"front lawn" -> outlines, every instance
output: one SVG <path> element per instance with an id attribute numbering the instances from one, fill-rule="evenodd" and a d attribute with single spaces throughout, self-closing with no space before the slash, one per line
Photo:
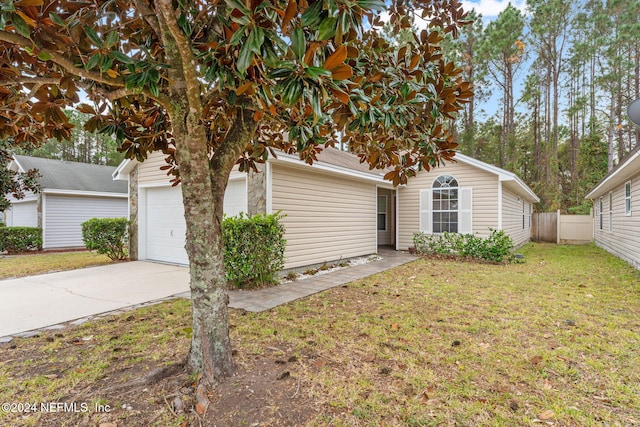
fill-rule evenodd
<path id="1" fill-rule="evenodd" d="M 0 425 L 92 425 L 109 422 L 124 426 L 245 425 L 278 426 L 513 426 L 536 425 L 575 426 L 632 426 L 640 423 L 640 273 L 594 246 L 535 245 L 522 248 L 527 263 L 506 266 L 425 259 L 259 314 L 231 310 L 232 339 L 239 373 L 212 392 L 208 410 L 193 410 L 193 384 L 196 379 L 177 369 L 153 370 L 184 360 L 189 347 L 190 317 L 188 300 L 176 300 L 60 331 L 46 332 L 39 337 L 15 340 L 0 347 L 0 402 L 88 402 L 89 410 L 83 413 L 0 413 Z M 94 411 L 95 404 L 109 405 L 110 411 Z"/>
<path id="2" fill-rule="evenodd" d="M 10 278 L 40 274 L 58 271 L 70 270 L 92 266 L 108 264 L 112 262 L 107 256 L 85 251 L 77 251 L 79 252 L 46 253 L 18 255 L 12 255 L 0 257 L 0 280 Z"/>

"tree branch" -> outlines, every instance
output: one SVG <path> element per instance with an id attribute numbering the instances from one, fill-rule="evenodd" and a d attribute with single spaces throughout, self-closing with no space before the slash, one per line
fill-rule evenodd
<path id="1" fill-rule="evenodd" d="M 174 40 L 180 56 L 182 67 L 182 72 L 186 87 L 187 99 L 190 109 L 189 113 L 199 118 L 202 116 L 202 107 L 201 90 L 199 80 L 201 77 L 197 71 L 197 63 L 190 46 L 190 41 L 179 26 L 176 19 L 177 13 L 173 8 L 171 0 L 156 0 L 157 6 L 171 36 Z"/>
<path id="2" fill-rule="evenodd" d="M 124 87 L 124 81 L 121 79 L 113 79 L 107 76 L 80 68 L 76 67 L 72 61 L 55 51 L 44 48 L 36 48 L 34 53 L 38 54 L 43 53 L 47 54 L 51 56 L 51 61 L 57 64 L 72 74 L 80 77 L 110 86 L 120 87 Z M 34 45 L 32 41 L 18 34 L 12 33 L 5 31 L 0 31 L 0 40 L 8 43 L 16 45 L 22 48 L 32 49 Z"/>
<path id="3" fill-rule="evenodd" d="M 40 86 L 43 85 L 56 85 L 60 84 L 60 78 L 43 77 L 19 76 L 20 77 L 3 80 L 0 80 L 0 86 L 8 87 L 8 86 L 32 84 Z"/>
<path id="4" fill-rule="evenodd" d="M 69 59 L 55 51 L 44 48 L 37 48 L 36 54 L 44 53 L 50 55 L 50 60 L 61 67 L 69 73 L 85 80 L 82 86 L 87 90 L 89 83 L 98 83 L 121 89 L 111 92 L 117 94 L 116 96 L 108 95 L 106 97 L 111 100 L 123 97 L 129 95 L 142 94 L 156 101 L 166 107 L 170 101 L 168 97 L 160 95 L 156 96 L 146 89 L 141 90 L 135 89 L 125 89 L 125 83 L 121 78 L 115 79 L 99 73 L 83 69 L 78 67 Z M 0 40 L 24 48 L 33 48 L 33 42 L 21 35 L 4 31 L 0 31 Z M 27 84 L 30 83 L 53 84 L 59 84 L 60 80 L 40 76 L 34 77 L 21 76 L 14 80 L 19 83 Z M 101 94 L 106 95 L 106 90 L 100 90 Z M 23 82 L 22 79 L 28 79 Z"/>
<path id="5" fill-rule="evenodd" d="M 157 35 L 159 39 L 161 32 L 160 30 L 160 26 L 155 12 L 150 8 L 145 0 L 135 0 L 136 7 L 141 13 L 142 18 L 145 20 Z"/>

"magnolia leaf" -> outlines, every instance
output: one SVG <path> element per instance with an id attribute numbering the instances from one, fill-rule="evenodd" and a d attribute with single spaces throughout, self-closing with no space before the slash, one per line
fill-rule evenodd
<path id="1" fill-rule="evenodd" d="M 242 75 L 244 75 L 251 64 L 252 59 L 254 54 L 249 43 L 245 43 L 241 47 L 236 65 L 238 72 Z"/>
<path id="2" fill-rule="evenodd" d="M 250 15 L 251 11 L 245 6 L 244 2 L 243 2 L 239 0 L 225 0 L 225 1 L 229 7 L 239 10 L 241 12 L 245 15 Z"/>
<path id="3" fill-rule="evenodd" d="M 328 57 L 323 66 L 325 69 L 332 70 L 334 69 L 343 63 L 347 56 L 347 48 L 344 46 L 340 46 L 332 55 Z"/>
<path id="4" fill-rule="evenodd" d="M 236 91 L 237 95 L 239 96 L 247 92 L 251 93 L 252 92 L 252 84 L 251 82 L 247 82 L 239 87 Z"/>
<path id="5" fill-rule="evenodd" d="M 86 34 L 89 38 L 97 47 L 102 48 L 104 45 L 100 37 L 94 29 L 90 27 L 85 25 L 84 30 Z"/>
<path id="6" fill-rule="evenodd" d="M 332 78 L 337 81 L 349 79 L 353 74 L 353 70 L 350 66 L 346 64 L 342 64 L 332 70 Z"/>
<path id="7" fill-rule="evenodd" d="M 327 18 L 322 21 L 318 30 L 318 40 L 327 40 L 331 38 L 335 35 L 336 31 L 337 22 L 337 18 Z"/>
<path id="8" fill-rule="evenodd" d="M 264 32 L 261 27 L 255 27 L 252 28 L 247 39 L 247 43 L 252 52 L 256 54 L 260 54 L 262 45 L 264 42 Z"/>
<path id="9" fill-rule="evenodd" d="M 38 59 L 42 61 L 48 61 L 52 59 L 52 57 L 50 53 L 46 52 L 39 52 L 37 56 Z"/>
<path id="10" fill-rule="evenodd" d="M 134 60 L 129 57 L 125 54 L 121 52 L 117 51 L 116 51 L 109 52 L 113 58 L 125 64 L 135 64 Z"/>
<path id="11" fill-rule="evenodd" d="M 345 105 L 349 103 L 350 98 L 348 94 L 347 93 L 335 88 L 329 88 L 329 89 L 334 96 L 340 100 Z"/>
<path id="12" fill-rule="evenodd" d="M 304 33 L 301 27 L 296 27 L 292 33 L 291 37 L 292 47 L 294 53 L 297 59 L 303 60 L 306 49 L 306 43 Z"/>
<path id="13" fill-rule="evenodd" d="M 11 16 L 11 20 L 17 32 L 21 35 L 26 38 L 30 38 L 31 35 L 30 28 L 22 17 L 16 13 L 12 13 Z"/>
<path id="14" fill-rule="evenodd" d="M 321 17 L 323 2 L 319 1 L 315 1 L 312 5 L 305 10 L 301 17 L 301 22 L 302 26 L 307 27 L 314 27 L 318 25 L 321 21 Z"/>
<path id="15" fill-rule="evenodd" d="M 115 78 L 119 76 L 119 74 L 116 70 L 112 69 L 110 69 L 106 71 L 106 73 L 109 77 L 114 78 Z"/>
<path id="16" fill-rule="evenodd" d="M 50 18 L 52 22 L 59 26 L 64 27 L 66 26 L 66 24 L 64 20 L 56 13 L 54 12 L 50 12 L 49 14 L 49 18 Z"/>
<path id="17" fill-rule="evenodd" d="M 106 47 L 109 48 L 113 47 L 118 42 L 119 38 L 118 34 L 116 31 L 112 31 L 107 34 L 105 42 Z"/>
<path id="18" fill-rule="evenodd" d="M 328 70 L 322 67 L 316 67 L 310 66 L 312 67 L 307 67 L 305 70 L 306 75 L 310 77 L 315 80 L 319 79 L 321 77 L 331 77 L 332 75 L 331 71 Z"/>
<path id="19" fill-rule="evenodd" d="M 385 10 L 386 6 L 384 2 L 379 0 L 357 0 L 357 4 L 364 9 L 372 10 L 381 11 Z"/>
<path id="20" fill-rule="evenodd" d="M 282 21 L 281 28 L 284 34 L 285 32 L 286 34 L 286 28 L 289 24 L 290 22 L 297 13 L 298 9 L 296 0 L 290 0 L 287 7 Z"/>
<path id="21" fill-rule="evenodd" d="M 19 0 L 14 3 L 14 6 L 21 7 L 37 6 L 41 6 L 44 4 L 43 0 Z"/>
<path id="22" fill-rule="evenodd" d="M 101 61 L 102 60 L 102 56 L 100 53 L 96 53 L 90 57 L 85 66 L 86 71 L 87 70 L 91 70 L 97 66 Z"/>

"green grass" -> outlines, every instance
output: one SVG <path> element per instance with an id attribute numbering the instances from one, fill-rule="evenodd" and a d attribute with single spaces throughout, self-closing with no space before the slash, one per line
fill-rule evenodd
<path id="1" fill-rule="evenodd" d="M 640 272 L 594 246 L 564 246 L 531 244 L 520 250 L 526 257 L 525 264 L 493 265 L 422 259 L 377 275 L 258 314 L 231 310 L 230 321 L 237 362 L 241 367 L 268 362 L 275 349 L 282 349 L 282 357 L 295 355 L 297 361 L 286 366 L 299 384 L 299 395 L 312 415 L 309 426 L 516 426 L 552 424 L 562 426 L 628 426 L 640 424 Z M 0 348 L 0 401 L 64 400 L 89 387 L 91 399 L 105 398 L 99 384 L 127 380 L 131 366 L 167 364 L 180 360 L 188 353 L 190 317 L 188 301 L 175 300 L 127 314 L 62 331 L 64 339 L 53 338 L 54 331 L 39 338 L 15 340 L 16 349 Z M 5 418 L 0 413 L 0 424 L 32 425 L 34 418 Z M 168 413 L 156 419 L 152 425 L 178 425 Z M 93 337 L 81 346 L 71 345 L 69 340 Z M 123 425 L 145 425 L 128 415 Z M 45 376 L 53 372 L 61 373 L 55 380 Z"/>
<path id="2" fill-rule="evenodd" d="M 530 425 L 537 417 L 553 412 L 551 421 L 574 426 L 640 424 L 640 273 L 594 246 L 530 245 L 522 249 L 526 257 L 526 264 L 501 266 L 424 259 L 323 294 L 238 321 L 235 339 L 261 348 L 273 340 L 275 330 L 282 344 L 293 348 L 308 361 L 319 357 L 327 361 L 320 369 L 311 362 L 291 374 L 313 385 L 309 391 L 314 400 L 333 410 L 326 410 L 310 424 L 341 426 L 364 425 L 478 425 L 495 426 Z"/>
<path id="3" fill-rule="evenodd" d="M 0 258 L 0 280 L 9 278 L 20 277 L 59 271 L 70 270 L 92 266 L 108 264 L 112 262 L 106 255 L 100 255 L 86 251 L 81 252 L 47 253 L 7 256 Z"/>

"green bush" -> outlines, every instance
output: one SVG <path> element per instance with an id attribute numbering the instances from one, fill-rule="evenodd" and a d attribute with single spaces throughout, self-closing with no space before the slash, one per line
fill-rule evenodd
<path id="1" fill-rule="evenodd" d="M 0 227 L 0 252 L 19 253 L 38 250 L 42 250 L 42 229 L 35 227 Z"/>
<path id="2" fill-rule="evenodd" d="M 227 280 L 229 284 L 239 288 L 261 286 L 278 283 L 277 273 L 284 267 L 284 254 L 286 243 L 284 236 L 284 227 L 279 221 L 284 215 L 279 213 L 249 217 L 241 213 L 238 217 L 225 217 L 222 223 L 224 247 L 224 260 Z"/>
<path id="3" fill-rule="evenodd" d="M 91 250 L 95 250 L 100 254 L 105 254 L 112 260 L 122 260 L 128 257 L 127 247 L 128 241 L 128 227 L 130 222 L 125 218 L 93 218 L 81 224 L 83 241 L 87 249 Z"/>
<path id="4" fill-rule="evenodd" d="M 502 230 L 495 230 L 490 228 L 490 235 L 486 238 L 481 238 L 470 234 L 444 233 L 435 234 L 415 233 L 413 239 L 415 249 L 417 254 L 431 254 L 464 256 L 498 262 L 510 257 L 511 250 L 513 249 L 513 243 L 510 237 Z"/>

